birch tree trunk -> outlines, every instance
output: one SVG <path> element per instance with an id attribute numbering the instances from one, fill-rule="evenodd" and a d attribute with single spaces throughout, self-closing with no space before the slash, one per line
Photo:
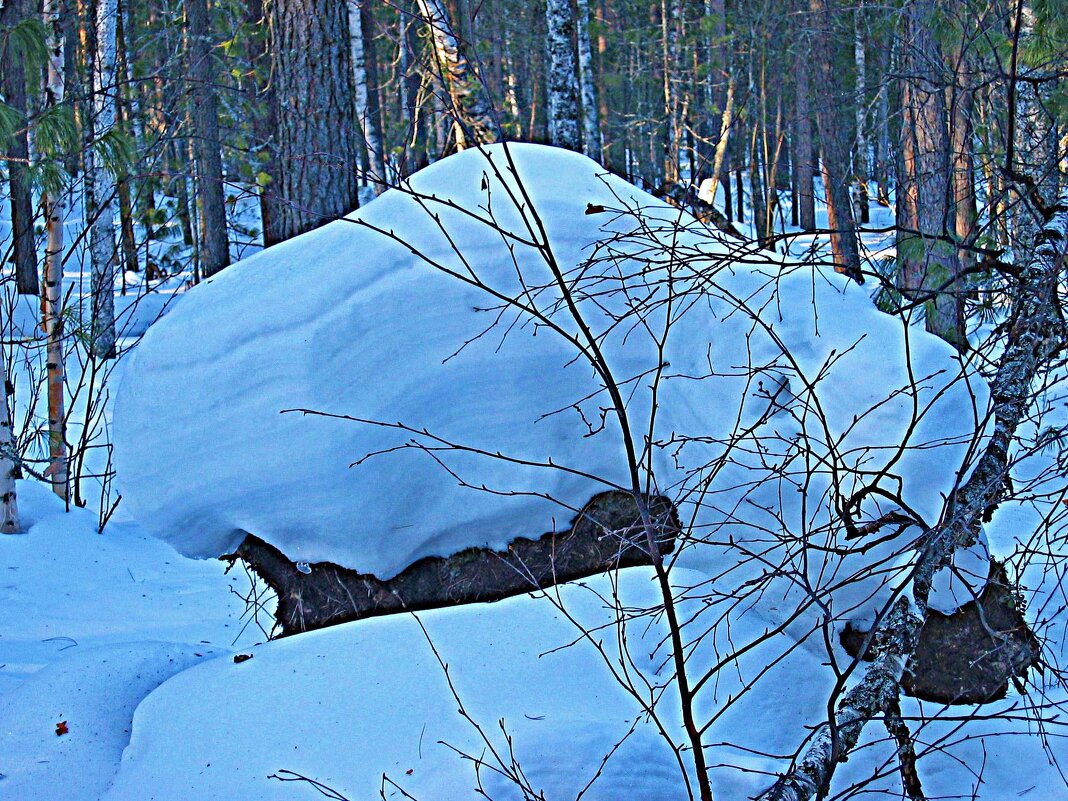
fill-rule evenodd
<path id="1" fill-rule="evenodd" d="M 573 43 L 575 29 L 574 18 L 569 0 L 546 0 L 547 37 L 546 41 L 547 63 L 546 83 L 548 107 L 548 137 L 551 144 L 581 152 L 582 146 L 579 113 L 579 89 Z"/>
<path id="2" fill-rule="evenodd" d="M 949 563 L 956 549 L 973 545 L 984 518 L 1003 500 L 1008 491 L 1009 459 L 1017 428 L 1024 419 L 1032 402 L 1032 382 L 1048 368 L 1050 362 L 1066 341 L 1064 323 L 1057 311 L 1055 299 L 1068 233 L 1068 194 L 1062 196 L 1038 237 L 1034 251 L 1023 265 L 1015 292 L 1010 333 L 992 385 L 994 431 L 972 473 L 955 495 L 950 516 L 921 537 L 913 575 L 911 607 L 906 598 L 898 599 L 875 634 L 879 654 L 865 671 L 860 681 L 840 699 L 833 720 L 822 723 L 807 750 L 774 785 L 758 797 L 758 801 L 802 801 L 827 794 L 837 765 L 848 757 L 867 722 L 889 715 L 897 705 L 900 677 L 916 642 L 927 612 L 927 603 L 934 576 Z"/>
<path id="3" fill-rule="evenodd" d="M 728 81 L 720 123 L 719 133 L 714 150 L 712 167 L 710 175 L 709 202 L 714 204 L 719 182 L 722 176 L 726 175 L 725 186 L 726 191 L 725 204 L 729 220 L 731 212 L 729 176 L 726 171 L 726 161 L 731 131 L 734 125 L 733 113 L 734 109 L 735 86 L 733 78 Z"/>
<path id="4" fill-rule="evenodd" d="M 7 37 L 0 65 L 0 85 L 6 105 L 19 116 L 18 128 L 9 139 L 6 165 L 9 179 L 10 203 L 9 207 L 12 231 L 16 287 L 19 294 L 37 294 L 39 290 L 34 234 L 34 211 L 29 171 L 28 115 L 26 73 L 24 67 L 25 54 L 16 51 L 13 37 Z M 30 0 L 8 0 L 0 9 L 0 24 L 8 28 L 27 22 L 36 14 Z"/>
<path id="5" fill-rule="evenodd" d="M 386 171 L 380 109 L 377 100 L 377 81 L 372 81 L 368 61 L 368 45 L 371 39 L 369 14 L 364 9 L 364 0 L 347 0 L 348 16 L 348 27 L 353 75 L 355 111 L 367 152 L 370 173 L 369 178 L 376 194 L 381 194 L 386 189 Z M 400 83 L 404 87 L 404 78 Z"/>
<path id="6" fill-rule="evenodd" d="M 443 0 L 416 0 L 419 12 L 430 33 L 438 77 L 445 89 L 446 111 L 453 119 L 453 132 L 456 149 L 461 150 L 471 146 L 496 142 L 500 137 L 499 128 L 494 118 L 492 104 L 483 85 L 469 63 L 465 49 L 455 34 Z"/>
<path id="7" fill-rule="evenodd" d="M 114 234 L 114 208 L 115 188 L 114 181 L 95 146 L 114 131 L 116 116 L 116 24 L 118 11 L 117 0 L 95 0 L 95 46 L 90 48 L 93 91 L 93 111 L 91 117 L 91 145 L 85 149 L 85 206 L 90 225 L 91 289 L 91 348 L 98 358 L 109 359 L 115 356 L 114 284 L 117 258 Z"/>
<path id="8" fill-rule="evenodd" d="M 588 0 L 577 0 L 576 7 L 577 43 L 578 65 L 581 87 L 583 127 L 582 136 L 584 154 L 598 162 L 602 162 L 602 143 L 595 86 L 596 84 L 593 67 L 591 43 L 589 32 L 589 7 Z"/>
<path id="9" fill-rule="evenodd" d="M 865 48 L 866 44 L 865 28 L 866 24 L 863 0 L 857 4 L 854 14 L 854 60 L 856 75 L 855 96 L 855 112 L 856 140 L 854 158 L 854 171 L 857 195 L 856 204 L 861 224 L 869 222 L 869 205 L 867 182 L 870 176 L 867 133 L 866 64 Z"/>
<path id="10" fill-rule="evenodd" d="M 207 279 L 230 264 L 219 130 L 218 111 L 212 53 L 214 45 L 206 0 L 185 0 L 187 28 L 187 50 L 189 71 L 191 79 L 192 117 L 194 128 L 196 183 L 200 208 L 199 251 L 203 277 Z"/>
<path id="11" fill-rule="evenodd" d="M 352 71 L 349 44 L 339 33 L 349 31 L 346 0 L 276 0 L 271 4 L 274 33 L 274 80 L 277 118 L 277 164 L 279 173 L 274 184 L 277 200 L 278 232 L 285 240 L 338 218 L 358 207 L 358 130 L 352 88 Z"/>
<path id="12" fill-rule="evenodd" d="M 46 336 L 46 359 L 47 381 L 49 459 L 48 473 L 54 493 L 65 501 L 69 501 L 69 460 L 66 443 L 65 368 L 63 346 L 63 267 L 65 202 L 61 191 L 54 199 L 47 194 L 43 194 L 41 204 L 45 217 L 47 234 L 42 301 L 42 327 Z M 60 0 L 45 0 L 43 10 L 44 21 L 48 35 L 48 58 L 46 92 L 46 104 L 50 107 L 59 106 L 64 100 L 64 38 L 60 20 Z"/>
<path id="13" fill-rule="evenodd" d="M 17 493 L 15 481 L 16 471 L 16 463 L 14 451 L 13 420 L 9 403 L 10 387 L 6 370 L 6 360 L 0 356 L 0 415 L 0 534 L 16 534 L 20 528 L 17 504 Z"/>

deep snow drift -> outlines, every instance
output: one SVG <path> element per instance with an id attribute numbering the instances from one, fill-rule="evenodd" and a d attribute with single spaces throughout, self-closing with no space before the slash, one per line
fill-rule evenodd
<path id="1" fill-rule="evenodd" d="M 842 517 L 835 506 L 868 485 L 853 515 L 868 520 L 896 506 L 871 488 L 900 498 L 914 513 L 933 523 L 958 474 L 987 399 L 981 382 L 959 380 L 963 370 L 949 346 L 873 309 L 866 292 L 843 277 L 770 261 L 767 253 L 735 251 L 676 210 L 637 190 L 580 155 L 548 147 L 514 144 L 471 150 L 437 163 L 356 213 L 235 265 L 191 292 L 144 337 L 127 364 L 115 407 L 116 462 L 124 496 L 134 515 L 186 554 L 212 558 L 234 547 L 246 530 L 280 547 L 293 561 L 331 561 L 388 578 L 419 558 L 541 533 L 567 521 L 590 496 L 612 485 L 630 486 L 624 440 L 603 379 L 584 356 L 593 346 L 563 300 L 560 283 L 565 282 L 625 401 L 636 457 L 652 469 L 656 489 L 677 499 L 698 535 L 718 540 L 755 536 L 825 538 Z M 309 409 L 388 425 L 304 415 L 289 409 Z M 694 551 L 686 563 L 699 566 L 710 557 Z"/>
<path id="2" fill-rule="evenodd" d="M 343 221 L 252 258 L 184 296 L 134 351 L 119 394 L 117 458 L 126 499 L 120 509 L 189 555 L 209 558 L 231 547 L 237 528 L 253 531 L 300 559 L 330 559 L 387 575 L 417 556 L 544 531 L 609 481 L 627 481 L 620 431 L 600 382 L 566 335 L 590 349 L 555 286 L 541 230 L 621 388 L 639 453 L 650 456 L 657 489 L 676 498 L 690 530 L 672 572 L 693 677 L 706 676 L 696 703 L 717 798 L 745 798 L 767 787 L 827 712 L 837 669 L 847 665 L 812 596 L 840 620 L 863 614 L 899 557 L 906 558 L 914 528 L 875 547 L 869 539 L 842 541 L 840 500 L 871 486 L 852 513 L 860 524 L 902 504 L 931 523 L 952 486 L 988 400 L 945 345 L 871 308 L 865 287 L 715 240 L 674 211 L 569 152 L 514 144 L 508 149 L 539 216 L 509 200 L 508 156 L 500 146 L 447 159 Z M 30 531 L 0 546 L 0 798 L 126 801 L 319 798 L 314 787 L 274 779 L 306 774 L 351 799 L 412 798 L 574 799 L 595 778 L 583 799 L 687 797 L 675 749 L 684 743 L 659 594 L 648 570 L 639 568 L 505 601 L 369 620 L 254 646 L 232 637 L 242 626 L 220 562 L 183 558 L 130 522 L 96 533 L 93 514 L 63 515 L 45 488 L 23 482 L 20 491 Z M 1055 721 L 1066 695 L 1047 675 L 1048 686 L 974 710 L 902 699 L 927 797 L 1054 798 L 1063 795 L 1064 744 Z M 899 794 L 896 743 L 875 721 L 861 747 L 838 769 L 833 790 Z M 423 427 L 460 445 L 501 451 L 543 466 L 433 448 L 435 439 L 364 423 L 279 413 L 299 406 Z M 414 439 L 425 447 L 378 455 L 350 470 L 351 460 Z M 526 795 L 503 774 L 521 769 L 530 787 Z M 463 283 L 476 274 L 498 294 Z M 549 457 L 589 476 L 544 466 Z M 460 487 L 457 476 L 502 494 Z M 515 236 L 487 226 L 491 216 Z M 658 411 L 650 432 L 653 385 Z"/>

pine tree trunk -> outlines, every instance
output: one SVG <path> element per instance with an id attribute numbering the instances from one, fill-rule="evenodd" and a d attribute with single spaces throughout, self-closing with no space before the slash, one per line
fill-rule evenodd
<path id="1" fill-rule="evenodd" d="M 253 34 L 247 39 L 248 58 L 253 71 L 253 78 L 249 86 L 249 95 L 253 110 L 251 124 L 255 145 L 263 154 L 260 160 L 260 171 L 269 179 L 260 186 L 260 208 L 264 247 L 276 244 L 284 239 L 279 226 L 279 215 L 274 183 L 280 172 L 278 165 L 275 138 L 277 127 L 277 107 L 274 95 L 274 88 L 270 81 L 270 56 L 267 45 L 269 21 L 265 16 L 263 0 L 248 0 L 246 11 L 246 21 L 253 29 Z"/>
<path id="2" fill-rule="evenodd" d="M 34 211 L 29 171 L 28 118 L 26 72 L 24 68 L 25 53 L 16 52 L 12 37 L 7 37 L 0 65 L 0 85 L 6 105 L 19 117 L 18 127 L 8 144 L 6 162 L 10 191 L 10 213 L 13 241 L 13 253 L 17 291 L 21 294 L 37 294 L 39 290 L 34 234 Z M 0 10 L 0 25 L 10 28 L 30 20 L 36 13 L 30 0 L 8 0 Z"/>
<path id="3" fill-rule="evenodd" d="M 597 102 L 589 26 L 589 9 L 588 0 L 577 0 L 576 7 L 578 69 L 580 77 L 583 125 L 583 152 L 592 159 L 598 162 L 602 162 L 602 144 Z"/>
<path id="4" fill-rule="evenodd" d="M 972 118 L 975 101 L 976 88 L 971 77 L 973 66 L 963 54 L 957 52 L 954 65 L 955 81 L 949 93 L 950 138 L 952 170 L 952 201 L 955 209 L 954 232 L 958 242 L 974 245 L 978 219 L 978 212 L 975 185 L 976 177 L 972 160 L 974 131 Z M 973 268 L 977 261 L 975 250 L 962 248 L 958 250 L 959 268 L 963 274 Z"/>
<path id="5" fill-rule="evenodd" d="M 893 68 L 894 43 L 891 43 L 881 61 L 880 80 L 876 102 L 876 127 L 873 177 L 879 187 L 877 199 L 880 205 L 890 206 L 889 193 L 890 129 L 889 98 L 889 76 Z"/>
<path id="6" fill-rule="evenodd" d="M 1058 188 L 1058 154 L 1057 125 L 1049 111 L 1050 102 L 1048 82 L 1034 83 L 1024 80 L 1031 69 L 1020 57 L 1015 47 L 1010 91 L 1015 97 L 1010 101 L 1008 110 L 1012 123 L 1012 157 L 1011 170 L 1014 176 L 1029 176 L 1034 190 L 1044 205 L 1051 205 L 1055 201 Z M 1021 201 L 1013 204 L 1010 220 L 1010 241 L 1014 252 L 1025 253 L 1029 251 L 1041 224 L 1033 203 Z M 1018 18 L 1014 22 L 1014 38 L 1023 46 L 1036 34 L 1034 13 L 1029 3 L 1020 2 Z"/>
<path id="7" fill-rule="evenodd" d="M 795 60 L 795 130 L 794 169 L 798 199 L 799 224 L 802 230 L 809 232 L 816 230 L 814 184 L 816 167 L 813 138 L 808 65 L 807 39 L 802 38 L 796 51 Z"/>
<path id="8" fill-rule="evenodd" d="M 831 11 L 826 0 L 808 0 L 813 26 L 812 53 L 817 79 L 815 90 L 817 127 L 820 139 L 821 161 L 827 204 L 831 243 L 836 270 L 862 282 L 860 252 L 849 189 L 849 168 L 851 143 L 848 136 L 848 127 L 841 125 L 840 113 L 854 102 L 854 98 L 844 89 L 834 55 L 835 40 Z"/>
<path id="9" fill-rule="evenodd" d="M 215 45 L 206 0 L 185 0 L 187 28 L 187 52 L 189 73 L 191 78 L 192 117 L 194 126 L 197 187 L 200 214 L 199 245 L 203 277 L 207 279 L 230 264 L 217 101 L 215 86 L 216 76 L 212 54 Z"/>
<path id="10" fill-rule="evenodd" d="M 399 62 L 402 76 L 399 86 L 402 93 L 401 112 L 406 125 L 404 156 L 400 177 L 404 178 L 427 164 L 427 119 L 423 110 L 426 104 L 420 101 L 424 94 L 425 76 L 422 70 L 418 68 L 420 47 L 418 32 L 419 27 L 414 20 L 418 18 L 413 2 L 400 16 Z"/>
<path id="11" fill-rule="evenodd" d="M 277 106 L 277 153 L 279 174 L 273 186 L 278 199 L 278 232 L 285 240 L 338 218 L 358 207 L 358 152 L 356 146 L 358 126 L 352 89 L 350 53 L 347 40 L 348 20 L 345 0 L 277 0 L 271 5 L 275 39 L 273 76 Z"/>
<path id="12" fill-rule="evenodd" d="M 902 55 L 902 101 L 901 152 L 898 189 L 898 255 L 902 288 L 906 295 L 924 301 L 926 329 L 962 350 L 967 347 L 964 331 L 962 288 L 955 283 L 960 271 L 956 248 L 950 235 L 955 225 L 955 210 L 950 207 L 952 165 L 945 99 L 946 76 L 939 74 L 939 48 L 928 27 L 934 5 L 928 0 L 911 0 L 905 7 Z"/>
<path id="13" fill-rule="evenodd" d="M 660 9 L 662 55 L 662 95 L 664 124 L 663 129 L 663 183 L 670 186 L 680 182 L 680 156 L 681 134 L 680 101 L 675 85 L 677 79 L 679 22 L 681 17 L 681 11 L 677 0 L 661 0 Z"/>
<path id="14" fill-rule="evenodd" d="M 116 91 L 117 122 L 125 129 L 131 131 L 137 141 L 144 141 L 132 128 L 133 121 L 127 91 L 134 85 L 128 64 L 125 31 L 129 4 L 125 3 L 117 16 L 116 27 L 116 40 L 117 60 L 116 73 L 122 80 L 124 87 Z M 133 218 L 134 210 L 130 184 L 130 169 L 123 169 L 121 177 L 117 177 L 117 192 L 120 220 L 120 233 L 123 269 L 135 272 L 139 272 L 139 264 Z M 122 284 L 125 293 L 125 278 Z"/>
<path id="15" fill-rule="evenodd" d="M 574 18 L 569 0 L 546 0 L 546 19 L 547 33 L 546 48 L 548 59 L 546 79 L 548 110 L 549 141 L 554 145 L 581 152 L 581 124 L 579 116 L 579 89 L 573 44 L 574 30 Z"/>
<path id="16" fill-rule="evenodd" d="M 104 359 L 114 358 L 116 351 L 116 338 L 114 312 L 114 289 L 116 265 L 116 245 L 114 237 L 114 210 L 115 182 L 92 144 L 85 149 L 85 204 L 90 226 L 91 288 L 91 339 L 94 356 Z M 116 42 L 117 0 L 96 0 L 94 19 L 95 23 L 95 46 L 90 49 L 93 87 L 93 112 L 90 126 L 93 144 L 114 132 L 116 118 Z"/>

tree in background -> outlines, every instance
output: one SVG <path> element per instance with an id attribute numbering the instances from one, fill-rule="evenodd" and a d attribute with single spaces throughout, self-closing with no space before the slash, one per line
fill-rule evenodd
<path id="1" fill-rule="evenodd" d="M 277 0 L 272 4 L 273 42 L 273 101 L 277 107 L 275 139 L 278 176 L 272 176 L 272 186 L 277 199 L 278 236 L 285 240 L 337 218 L 358 207 L 358 124 L 352 81 L 352 68 L 347 34 L 349 29 L 348 10 L 345 0 Z"/>
<path id="2" fill-rule="evenodd" d="M 34 212 L 29 171 L 30 161 L 26 64 L 35 65 L 40 59 L 28 58 L 34 45 L 33 24 L 36 20 L 32 2 L 28 0 L 8 0 L 0 10 L 0 27 L 6 29 L 5 34 L 0 40 L 0 85 L 10 117 L 0 122 L 0 133 L 7 133 L 6 161 L 10 192 L 9 198 L 16 283 L 19 292 L 23 294 L 38 294 L 37 258 L 33 232 Z"/>
<path id="3" fill-rule="evenodd" d="M 230 262 L 224 194 L 224 183 L 219 134 L 219 114 L 215 88 L 216 82 L 213 54 L 214 46 L 208 8 L 206 0 L 185 0 L 186 20 L 186 49 L 191 87 L 191 113 L 196 169 L 196 188 L 200 214 L 199 237 L 200 261 L 203 278 L 209 277 L 227 266 Z"/>
<path id="4" fill-rule="evenodd" d="M 546 84 L 550 143 L 572 150 L 581 151 L 581 125 L 579 107 L 579 78 L 573 44 L 575 33 L 575 20 L 570 0 L 546 0 L 547 51 L 548 59 Z"/>

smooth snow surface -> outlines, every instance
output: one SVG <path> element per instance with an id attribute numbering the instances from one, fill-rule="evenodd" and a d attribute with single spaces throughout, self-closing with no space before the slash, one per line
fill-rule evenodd
<path id="1" fill-rule="evenodd" d="M 500 771 L 520 767 L 529 787 L 548 801 L 572 800 L 593 780 L 583 800 L 677 801 L 687 794 L 672 750 L 610 672 L 628 676 L 643 703 L 665 690 L 657 713 L 667 735 L 682 742 L 653 580 L 642 568 L 563 587 L 544 597 L 523 597 L 420 614 L 394 616 L 368 620 L 257 645 L 239 641 L 237 651 L 253 658 L 236 664 L 228 648 L 235 621 L 227 615 L 228 588 L 217 563 L 187 560 L 130 526 L 96 535 L 91 515 L 57 515 L 53 507 L 25 536 L 0 539 L 5 573 L 33 573 L 38 564 L 62 576 L 70 597 L 56 596 L 57 581 L 21 584 L 14 613 L 0 618 L 0 664 L 20 658 L 34 642 L 44 649 L 31 655 L 45 665 L 17 685 L 0 687 L 0 799 L 86 801 L 298 801 L 323 797 L 308 784 L 283 782 L 273 776 L 307 775 L 351 801 L 403 798 L 394 782 L 420 801 L 476 801 L 478 784 L 496 801 L 524 801 L 522 791 Z M 717 799 L 755 796 L 789 761 L 763 754 L 791 754 L 813 724 L 823 719 L 833 678 L 822 656 L 780 635 L 751 650 L 721 672 L 698 707 L 702 716 L 717 716 L 705 739 Z M 1064 796 L 1064 784 L 1051 760 L 1068 757 L 1055 728 L 1045 750 L 1021 698 L 1012 694 L 960 729 L 959 716 L 973 710 L 901 701 L 923 753 L 919 768 L 928 797 L 1053 799 Z M 860 780 L 871 793 L 900 794 L 893 743 L 878 724 L 865 731 L 880 741 L 858 751 L 837 771 L 836 788 Z M 773 621 L 751 609 L 732 630 L 739 643 L 755 641 Z M 156 580 L 139 585 L 159 609 L 154 612 L 128 593 L 128 570 L 139 578 L 156 569 Z M 625 636 L 630 658 L 622 659 L 613 598 L 631 610 Z M 705 646 L 690 657 L 695 676 L 717 656 Z M 37 518 L 41 501 L 24 481 L 20 487 L 28 513 Z M 694 584 L 703 577 L 684 570 L 675 573 L 679 584 Z M 585 626 L 604 648 L 603 656 L 570 620 Z M 55 630 L 68 639 L 39 643 L 37 636 Z M 1064 703 L 1064 691 L 1051 685 L 1047 701 Z M 88 540 L 103 558 L 86 558 Z M 68 735 L 54 734 L 60 721 L 68 722 Z M 454 749 L 483 761 L 478 769 Z"/>
<path id="2" fill-rule="evenodd" d="M 621 389 L 639 458 L 650 440 L 655 486 L 685 507 L 698 501 L 695 534 L 718 540 L 769 535 L 788 550 L 790 536 L 824 536 L 837 519 L 832 490 L 846 498 L 866 484 L 901 498 L 929 523 L 937 518 L 987 404 L 982 383 L 961 381 L 962 368 L 949 346 L 873 309 L 864 289 L 837 275 L 772 263 L 773 254 L 729 250 L 688 217 L 635 189 L 580 155 L 548 147 L 512 144 L 465 152 L 437 163 L 347 218 L 243 260 L 191 292 L 146 335 L 127 364 L 115 407 L 116 465 L 131 513 L 185 554 L 210 558 L 229 550 L 249 531 L 281 548 L 293 561 L 330 561 L 388 578 L 424 555 L 447 555 L 472 545 L 504 546 L 517 535 L 535 535 L 567 522 L 589 497 L 611 485 L 630 486 L 624 442 L 603 383 L 570 339 L 592 350 L 561 297 L 550 266 L 555 260 Z M 869 491 L 856 518 L 878 517 L 896 503 Z M 288 411 L 307 409 L 429 431 L 429 436 L 389 427 Z M 658 415 L 648 438 L 654 383 Z M 686 557 L 699 567 L 713 552 Z M 671 319 L 661 361 L 657 345 Z"/>

